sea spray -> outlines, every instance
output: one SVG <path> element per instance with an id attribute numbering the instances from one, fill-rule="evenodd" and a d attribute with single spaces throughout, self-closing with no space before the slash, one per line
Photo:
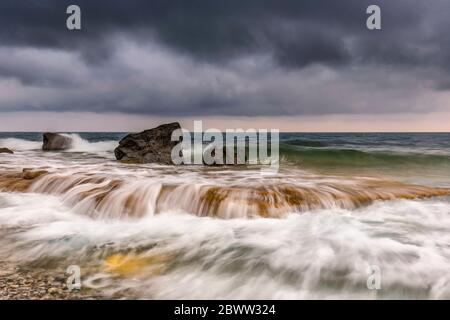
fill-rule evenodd
<path id="1" fill-rule="evenodd" d="M 117 144 L 117 141 L 105 141 L 91 142 L 85 139 L 81 138 L 81 136 L 77 134 L 63 134 L 72 139 L 72 143 L 71 148 L 67 151 L 72 152 L 78 152 L 99 153 L 112 152 Z"/>

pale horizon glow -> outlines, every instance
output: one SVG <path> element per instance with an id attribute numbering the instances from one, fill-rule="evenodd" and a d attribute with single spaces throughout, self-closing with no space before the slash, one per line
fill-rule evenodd
<path id="1" fill-rule="evenodd" d="M 194 120 L 203 120 L 204 130 L 214 128 L 222 130 L 242 128 L 247 129 L 251 128 L 258 129 L 278 129 L 282 132 L 450 132 L 450 113 L 409 114 L 373 115 L 338 115 L 275 117 L 231 117 L 219 116 L 197 117 L 160 117 L 145 115 L 139 115 L 115 113 L 108 114 L 85 112 L 5 112 L 0 116 L 0 132 L 43 132 L 47 131 L 60 132 L 136 132 L 155 127 L 161 124 L 178 121 L 186 129 L 192 130 Z"/>

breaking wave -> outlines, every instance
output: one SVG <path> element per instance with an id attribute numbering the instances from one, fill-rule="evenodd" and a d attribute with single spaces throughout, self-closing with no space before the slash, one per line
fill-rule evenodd
<path id="1" fill-rule="evenodd" d="M 218 185 L 202 183 L 170 183 L 150 178 L 141 178 L 129 180 L 123 177 L 116 177 L 105 174 L 72 174 L 56 173 L 50 174 L 45 171 L 33 171 L 27 170 L 22 173 L 4 173 L 0 185 L 0 190 L 42 193 L 60 196 L 65 203 L 74 208 L 75 212 L 98 219 L 131 218 L 140 218 L 166 212 L 178 211 L 200 216 L 224 218 L 253 218 L 257 217 L 276 218 L 285 217 L 288 213 L 337 208 L 351 210 L 368 205 L 378 200 L 416 199 L 450 195 L 450 189 L 427 187 L 371 178 L 357 179 L 350 179 L 346 183 L 333 181 L 288 183 L 244 185 Z"/>
<path id="2" fill-rule="evenodd" d="M 66 152 L 79 152 L 92 153 L 113 152 L 114 148 L 118 146 L 118 142 L 113 140 L 107 141 L 102 141 L 92 142 L 82 138 L 79 134 L 69 134 L 62 134 L 72 139 L 72 144 L 70 149 L 63 151 Z M 42 150 L 42 141 L 35 141 L 23 139 L 13 138 L 5 138 L 0 140 L 0 147 L 6 147 L 14 151 L 25 151 Z"/>
<path id="3" fill-rule="evenodd" d="M 14 151 L 18 151 L 37 150 L 42 149 L 42 142 L 15 138 L 3 138 L 5 139 L 0 139 L 0 147 L 8 148 Z"/>
<path id="4" fill-rule="evenodd" d="M 67 151 L 72 152 L 85 152 L 89 153 L 108 152 L 113 152 L 114 148 L 118 146 L 118 141 L 105 141 L 91 142 L 87 140 L 82 138 L 77 134 L 63 134 L 72 139 L 72 143 L 71 148 Z"/>
<path id="5" fill-rule="evenodd" d="M 390 151 L 369 151 L 353 149 L 334 149 L 330 148 L 314 149 L 302 149 L 289 146 L 285 144 L 280 146 L 280 152 L 285 160 L 292 163 L 317 167 L 324 166 L 331 166 L 352 167 L 359 166 L 363 167 L 380 166 L 388 167 L 393 166 L 411 165 L 432 167 L 433 166 L 444 166 L 450 168 L 450 156 L 443 154 L 409 153 Z"/>

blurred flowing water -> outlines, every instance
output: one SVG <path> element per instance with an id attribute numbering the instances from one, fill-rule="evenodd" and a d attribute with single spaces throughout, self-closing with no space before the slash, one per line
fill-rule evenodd
<path id="1" fill-rule="evenodd" d="M 115 161 L 113 150 L 125 133 L 70 133 L 74 142 L 72 149 L 62 152 L 41 152 L 41 133 L 0 133 L 0 146 L 14 150 L 14 155 L 0 154 L 0 172 L 21 172 L 24 167 L 49 172 L 32 183 L 25 193 L 0 190 L 0 260 L 29 267 L 64 268 L 70 265 L 79 265 L 82 271 L 83 286 L 94 288 L 111 297 L 163 299 L 308 299 L 312 298 L 361 299 L 450 299 L 450 198 L 445 190 L 450 187 L 450 134 L 324 134 L 286 133 L 280 135 L 281 169 L 276 175 L 262 175 L 259 168 L 143 165 L 131 165 Z M 369 266 L 378 266 L 381 272 L 381 290 L 368 290 L 367 283 Z"/>

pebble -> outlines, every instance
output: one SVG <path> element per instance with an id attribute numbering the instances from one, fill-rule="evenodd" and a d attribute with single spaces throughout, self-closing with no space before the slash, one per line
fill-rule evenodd
<path id="1" fill-rule="evenodd" d="M 93 299 L 105 299 L 102 295 L 94 290 L 82 288 L 80 291 L 69 291 L 66 285 L 66 281 L 65 270 L 53 270 L 33 268 L 27 268 L 14 266 L 5 262 L 0 261 L 0 300 L 17 300 L 21 299 L 44 300 L 70 300 Z M 53 276 L 48 274 L 53 272 Z"/>

